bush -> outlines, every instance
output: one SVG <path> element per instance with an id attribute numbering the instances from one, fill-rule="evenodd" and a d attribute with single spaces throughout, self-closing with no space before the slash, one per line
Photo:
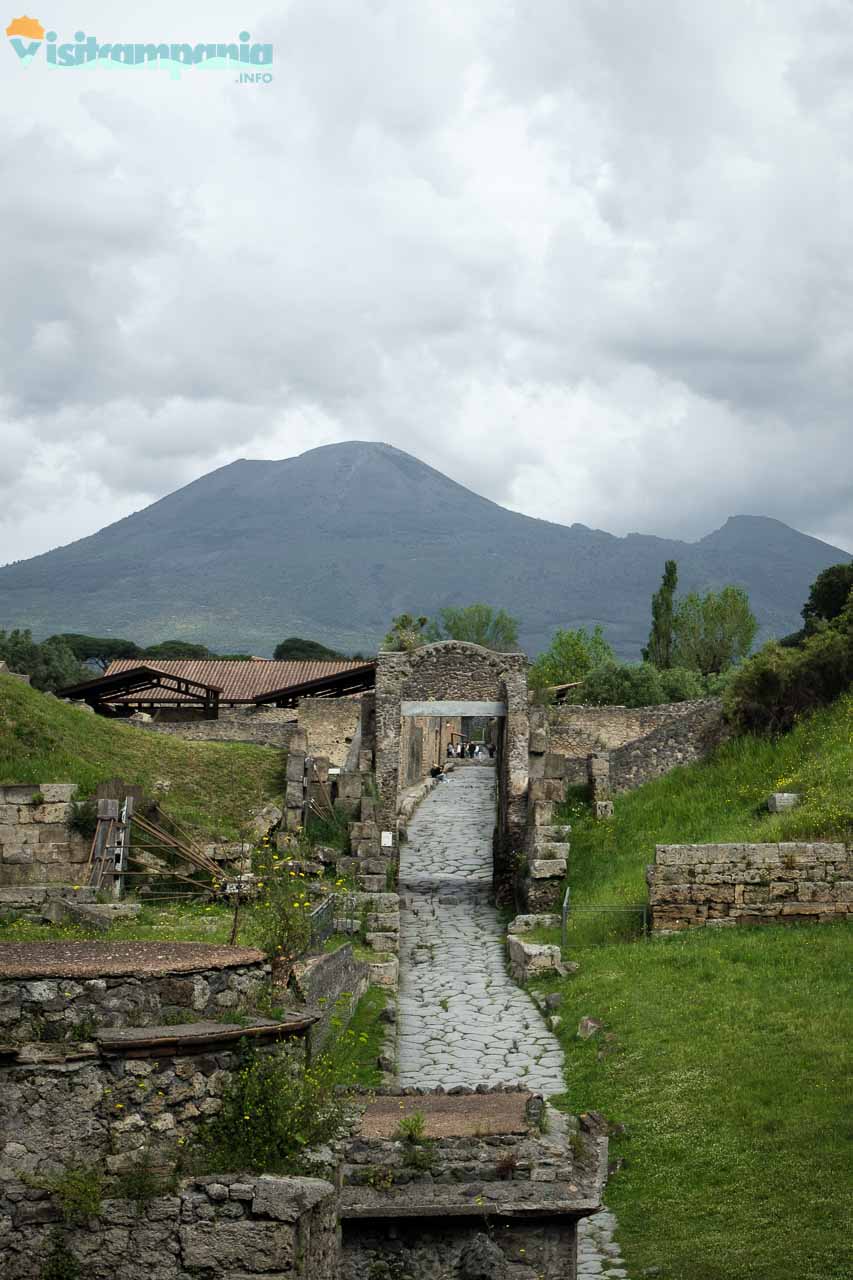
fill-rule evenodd
<path id="1" fill-rule="evenodd" d="M 790 729 L 802 714 L 833 701 L 853 684 L 853 592 L 843 612 L 831 623 L 818 624 L 816 631 L 799 647 L 784 647 L 772 641 L 745 663 L 734 676 L 725 694 L 724 707 L 728 720 L 740 730 L 746 732 L 776 733 Z"/>
<path id="2" fill-rule="evenodd" d="M 39 1280 L 80 1280 L 81 1274 L 80 1265 L 73 1253 L 69 1249 L 60 1230 L 54 1229 L 50 1234 L 47 1251 L 43 1265 L 39 1274 Z"/>
<path id="3" fill-rule="evenodd" d="M 626 664 L 611 660 L 598 664 L 585 678 L 582 685 L 570 692 L 569 701 L 595 705 L 617 705 L 636 707 L 684 701 L 708 696 L 708 683 L 716 677 L 703 678 L 698 672 L 681 668 L 660 670 L 650 663 Z"/>
<path id="4" fill-rule="evenodd" d="M 307 1066 L 300 1051 L 288 1046 L 267 1054 L 246 1046 L 240 1067 L 224 1093 L 222 1108 L 205 1129 L 196 1152 L 196 1162 L 209 1172 L 248 1171 L 255 1173 L 298 1173 L 302 1166 L 302 1155 L 307 1148 L 330 1141 L 342 1131 L 346 1112 L 343 1100 L 336 1092 L 334 1067 L 330 1058 L 323 1056 Z"/>
<path id="5" fill-rule="evenodd" d="M 77 1225 L 100 1215 L 103 1193 L 103 1176 L 96 1166 L 73 1165 L 66 1168 L 59 1174 L 31 1179 L 31 1185 L 51 1193 L 60 1205 L 65 1225 Z"/>
<path id="6" fill-rule="evenodd" d="M 698 699 L 708 696 L 710 682 L 714 680 L 725 681 L 725 677 L 708 677 L 703 679 L 697 671 L 679 667 L 660 670 L 659 675 L 663 702 L 680 702 Z"/>

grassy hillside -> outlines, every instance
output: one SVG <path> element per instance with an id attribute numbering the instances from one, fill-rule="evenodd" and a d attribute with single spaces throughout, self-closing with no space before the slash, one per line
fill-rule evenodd
<path id="1" fill-rule="evenodd" d="M 584 800 L 569 801 L 560 815 L 571 824 L 571 887 L 573 903 L 579 907 L 621 902 L 640 902 L 646 899 L 645 867 L 654 861 L 655 843 L 767 841 L 818 839 L 853 842 L 853 695 L 846 696 L 831 707 L 803 720 L 792 732 L 778 739 L 737 738 L 722 748 L 711 762 L 683 768 L 616 799 L 613 820 L 595 823 Z M 773 791 L 800 792 L 803 804 L 786 814 L 772 815 L 766 810 L 766 797 Z"/>
<path id="2" fill-rule="evenodd" d="M 187 742 L 170 736 L 148 733 L 123 723 L 94 716 L 44 695 L 7 676 L 0 676 L 0 783 L 77 782 L 82 795 L 91 794 L 98 783 L 117 776 L 150 791 L 157 780 L 168 779 L 172 786 L 163 806 L 174 816 L 202 834 L 236 836 L 247 816 L 281 793 L 283 786 L 282 753 L 273 748 L 243 744 Z"/>
<path id="3" fill-rule="evenodd" d="M 683 769 L 617 800 L 613 823 L 595 823 L 573 802 L 570 881 L 580 923 L 570 933 L 568 955 L 581 964 L 578 974 L 559 983 L 570 1109 L 600 1109 L 619 1128 L 611 1141 L 611 1157 L 625 1162 L 608 1186 L 607 1203 L 617 1212 L 620 1239 L 631 1276 L 652 1272 L 662 1280 L 837 1280 L 853 1274 L 849 1229 L 850 1069 L 853 1017 L 849 998 L 853 935 L 848 925 L 695 930 L 665 939 L 629 940 L 582 908 L 643 899 L 644 870 L 659 842 L 849 838 L 853 798 L 850 696 L 775 743 L 745 739 L 728 745 L 712 763 Z M 781 818 L 760 811 L 760 803 L 774 788 L 802 791 L 803 807 Z M 604 1031 L 585 1043 L 576 1038 L 577 1024 L 584 1015 L 602 1019 Z"/>

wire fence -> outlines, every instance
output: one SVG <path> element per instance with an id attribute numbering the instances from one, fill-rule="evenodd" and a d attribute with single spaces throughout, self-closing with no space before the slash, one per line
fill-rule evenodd
<path id="1" fill-rule="evenodd" d="M 571 901 L 571 890 L 567 887 L 561 907 L 561 944 L 564 951 L 568 948 L 580 946 L 601 945 L 621 941 L 641 940 L 649 936 L 649 910 L 647 904 L 602 904 L 594 906 L 575 906 Z"/>
<path id="2" fill-rule="evenodd" d="M 331 894 L 310 912 L 311 930 L 309 950 L 313 951 L 319 949 L 322 945 L 335 931 L 336 909 L 336 895 Z"/>

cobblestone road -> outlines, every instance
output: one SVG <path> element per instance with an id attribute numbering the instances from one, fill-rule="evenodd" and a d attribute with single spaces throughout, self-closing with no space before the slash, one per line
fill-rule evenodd
<path id="1" fill-rule="evenodd" d="M 546 1095 L 564 1091 L 563 1057 L 559 1045 L 528 996 L 510 980 L 505 964 L 503 934 L 495 908 L 490 905 L 492 872 L 492 836 L 495 818 L 494 768 L 470 765 L 453 771 L 424 799 L 409 824 L 408 841 L 401 846 L 400 891 L 402 901 L 398 1041 L 400 1084 L 430 1087 L 521 1081 Z M 613 1237 L 615 1218 L 607 1210 L 579 1223 L 578 1280 L 620 1280 L 628 1275 Z"/>
<path id="2" fill-rule="evenodd" d="M 492 875 L 492 836 L 495 818 L 494 768 L 470 765 L 450 773 L 422 802 L 408 826 L 409 839 L 401 848 L 400 890 L 402 903 L 399 1012 L 399 1072 L 401 1085 L 442 1086 L 521 1082 L 546 1095 L 564 1091 L 562 1052 L 529 997 L 510 980 L 504 960 L 504 941 L 497 913 L 490 903 Z"/>

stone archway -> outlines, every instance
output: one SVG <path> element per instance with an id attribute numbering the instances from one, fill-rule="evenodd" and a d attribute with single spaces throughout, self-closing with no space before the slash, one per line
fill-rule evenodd
<path id="1" fill-rule="evenodd" d="M 444 715 L 499 715 L 502 724 L 497 761 L 498 808 L 496 858 L 523 846 L 527 810 L 529 729 L 526 655 L 519 653 L 497 653 L 474 644 L 451 640 L 430 644 L 409 652 L 380 652 L 377 657 L 376 680 L 376 774 L 380 828 L 387 845 L 389 835 L 396 847 L 402 716 L 410 713 Z"/>

